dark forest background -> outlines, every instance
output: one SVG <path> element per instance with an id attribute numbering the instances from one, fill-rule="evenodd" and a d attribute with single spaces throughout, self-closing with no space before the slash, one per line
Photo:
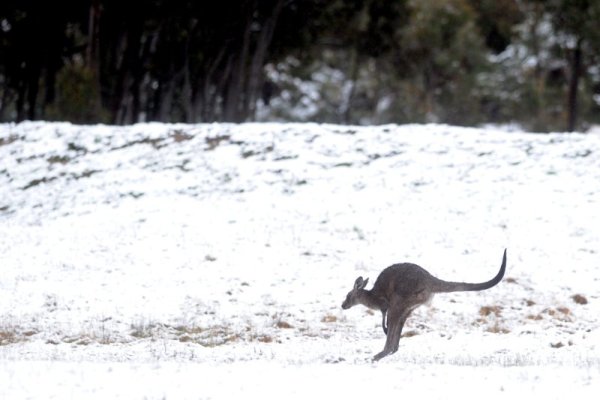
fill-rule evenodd
<path id="1" fill-rule="evenodd" d="M 530 130 L 581 130 L 600 121 L 600 0 L 219 0 L 215 1 L 155 0 L 70 0 L 48 1 L 2 0 L 0 7 L 0 121 L 42 120 L 66 120 L 79 123 L 127 124 L 143 121 L 188 122 L 277 120 L 369 124 L 419 122 L 438 122 L 462 125 L 489 123 L 517 123 Z"/>

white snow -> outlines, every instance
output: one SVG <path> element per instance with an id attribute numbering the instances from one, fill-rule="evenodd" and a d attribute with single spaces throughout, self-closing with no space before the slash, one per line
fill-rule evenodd
<path id="1" fill-rule="evenodd" d="M 434 125 L 358 127 L 310 124 L 212 124 L 190 125 L 140 124 L 128 127 L 82 126 L 60 123 L 0 124 L 0 399 L 125 398 L 291 398 L 360 397 L 493 398 L 534 395 L 538 398 L 589 398 L 600 389 L 600 135 L 554 133 L 542 135 L 486 127 L 479 129 Z M 414 261 L 442 279 L 474 282 L 488 280 L 497 272 L 505 246 L 508 250 L 507 275 L 499 285 L 484 292 L 441 294 L 411 315 L 397 353 L 374 364 L 369 359 L 384 347 L 380 316 L 359 306 L 343 312 L 340 305 L 358 275 L 374 280 L 383 268 L 397 262 Z"/>

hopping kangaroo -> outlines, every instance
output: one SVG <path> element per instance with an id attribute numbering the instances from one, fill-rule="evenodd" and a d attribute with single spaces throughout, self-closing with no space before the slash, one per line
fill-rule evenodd
<path id="1" fill-rule="evenodd" d="M 371 309 L 380 310 L 382 314 L 382 326 L 387 338 L 383 351 L 374 356 L 373 360 L 377 361 L 386 356 L 395 353 L 398 349 L 404 323 L 414 309 L 430 300 L 434 294 L 461 291 L 478 291 L 488 289 L 499 283 L 504 275 L 506 267 L 506 251 L 505 249 L 500 269 L 496 276 L 487 282 L 478 283 L 449 282 L 434 277 L 424 269 L 415 264 L 405 263 L 392 265 L 381 272 L 371 290 L 364 290 L 369 280 L 358 277 L 355 282 L 354 287 L 348 294 L 342 305 L 342 309 L 348 309 L 354 305 L 361 304 Z M 387 327 L 386 324 L 386 312 L 387 314 Z"/>

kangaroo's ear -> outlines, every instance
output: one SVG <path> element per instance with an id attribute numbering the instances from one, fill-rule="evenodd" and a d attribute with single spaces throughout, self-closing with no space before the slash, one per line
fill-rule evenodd
<path id="1" fill-rule="evenodd" d="M 369 280 L 369 278 L 368 278 L 364 280 L 362 285 L 361 289 L 364 289 L 366 287 Z"/>
<path id="2" fill-rule="evenodd" d="M 358 277 L 355 282 L 354 288 L 357 289 L 364 289 L 366 286 L 368 282 L 368 277 L 365 281 L 362 277 Z"/>
<path id="3" fill-rule="evenodd" d="M 354 289 L 362 289 L 360 288 L 364 287 L 363 285 L 363 280 L 362 276 L 360 276 L 355 280 Z"/>

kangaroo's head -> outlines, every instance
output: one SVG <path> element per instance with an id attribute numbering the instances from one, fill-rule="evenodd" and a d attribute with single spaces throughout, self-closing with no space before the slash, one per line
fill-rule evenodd
<path id="1" fill-rule="evenodd" d="M 368 282 L 368 278 L 364 280 L 362 277 L 358 277 L 355 282 L 353 289 L 348 293 L 345 300 L 342 305 L 342 309 L 348 309 L 353 306 L 360 303 L 359 299 L 361 291 L 365 288 Z"/>

